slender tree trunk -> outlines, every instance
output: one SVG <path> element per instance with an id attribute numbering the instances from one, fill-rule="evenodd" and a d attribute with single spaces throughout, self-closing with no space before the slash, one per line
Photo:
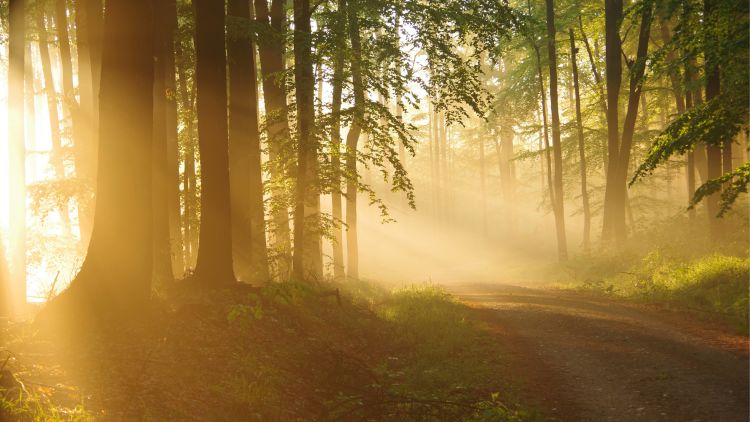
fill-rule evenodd
<path id="1" fill-rule="evenodd" d="M 648 6 L 642 12 L 636 58 L 630 72 L 628 104 L 624 121 L 621 143 L 618 154 L 617 166 L 614 172 L 616 177 L 613 181 L 614 185 L 610 187 L 608 179 L 606 191 L 611 192 L 610 201 L 610 211 L 609 216 L 617 243 L 621 245 L 627 236 L 626 226 L 627 187 L 628 167 L 629 167 L 636 121 L 637 120 L 639 103 L 642 92 L 642 84 L 648 50 L 653 5 Z"/>
<path id="2" fill-rule="evenodd" d="M 11 306 L 15 315 L 21 314 L 24 310 L 26 303 L 26 191 L 25 168 L 26 154 L 24 130 L 24 50 L 26 30 L 25 25 L 25 0 L 9 0 L 8 41 L 9 46 L 8 77 L 8 106 L 9 178 L 11 182 L 9 188 L 9 215 L 11 255 L 10 264 L 12 281 L 10 285 Z"/>
<path id="3" fill-rule="evenodd" d="M 197 277 L 205 283 L 212 285 L 220 285 L 235 281 L 232 256 L 232 233 L 229 179 L 228 139 L 227 116 L 227 90 L 224 30 L 224 3 L 211 0 L 195 0 L 193 4 L 195 11 L 196 76 L 198 129 L 200 152 L 201 180 L 201 225 L 198 254 L 195 272 Z"/>
<path id="4" fill-rule="evenodd" d="M 715 53 L 711 51 L 705 51 L 705 97 L 707 102 L 711 101 L 719 95 L 721 90 L 720 81 L 720 69 L 715 56 Z M 722 149 L 720 144 L 710 143 L 706 145 L 707 169 L 707 179 L 710 180 L 720 177 L 722 173 Z M 720 209 L 720 197 L 717 193 L 706 197 L 709 223 L 709 227 L 713 240 L 718 241 L 722 233 L 720 221 L 717 216 Z M 704 19 L 710 22 L 713 17 L 715 5 L 715 0 L 704 0 Z M 710 45 L 711 42 L 715 40 L 709 38 L 706 42 Z"/>
<path id="5" fill-rule="evenodd" d="M 37 20 L 38 43 L 42 68 L 44 87 L 44 91 L 47 98 L 48 112 L 52 149 L 50 160 L 55 171 L 56 178 L 61 181 L 66 178 L 64 156 L 58 109 L 57 93 L 55 88 L 47 35 L 47 30 L 45 22 L 44 9 L 39 9 L 36 16 Z M 71 235 L 71 230 L 68 201 L 60 205 L 59 210 L 60 216 L 66 235 Z"/>
<path id="6" fill-rule="evenodd" d="M 178 142 L 178 120 L 176 95 L 177 91 L 176 80 L 176 54 L 175 33 L 178 27 L 177 9 L 176 0 L 166 0 L 164 6 L 166 11 L 164 24 L 166 28 L 165 39 L 166 50 L 164 56 L 166 99 L 166 121 L 168 192 L 169 232 L 171 248 L 172 267 L 173 275 L 179 278 L 183 277 L 186 267 L 184 256 L 185 244 L 182 234 L 182 226 L 180 204 L 180 154 Z"/>
<path id="7" fill-rule="evenodd" d="M 581 179 L 581 193 L 584 223 L 583 226 L 583 243 L 584 251 L 588 252 L 590 249 L 590 218 L 591 220 L 587 183 L 587 170 L 584 135 L 581 112 L 580 93 L 577 63 L 576 55 L 578 51 L 575 45 L 575 36 L 572 27 L 569 31 L 571 48 L 571 60 L 575 102 L 575 112 L 579 154 L 579 163 Z"/>
<path id="8" fill-rule="evenodd" d="M 346 0 L 338 0 L 338 24 L 335 29 L 336 40 L 341 47 L 337 51 L 334 58 L 333 86 L 331 111 L 332 115 L 331 140 L 331 159 L 333 183 L 332 192 L 332 216 L 335 222 L 333 229 L 333 269 L 335 282 L 345 280 L 345 275 L 343 251 L 343 231 L 340 223 L 343 221 L 342 208 L 341 181 L 340 177 L 341 171 L 340 167 L 341 147 L 341 120 L 340 115 L 342 104 L 342 100 L 344 76 L 344 60 L 343 48 L 346 38 L 345 28 L 346 24 Z"/>
<path id="9" fill-rule="evenodd" d="M 554 189 L 555 191 L 553 207 L 555 211 L 556 228 L 558 249 L 558 257 L 561 262 L 567 260 L 567 244 L 565 224 L 562 151 L 560 131 L 560 123 L 558 105 L 558 94 L 557 63 L 555 39 L 556 31 L 554 20 L 554 5 L 553 0 L 546 0 L 548 48 L 549 58 L 550 80 L 550 98 L 553 146 L 555 166 L 554 171 Z"/>
<path id="10" fill-rule="evenodd" d="M 483 236 L 487 236 L 488 231 L 487 220 L 487 211 L 486 188 L 486 179 L 485 156 L 485 147 L 484 128 L 479 128 L 479 150 L 480 172 L 480 183 L 482 223 L 482 230 Z"/>
<path id="11" fill-rule="evenodd" d="M 274 230 L 274 248 L 278 256 L 276 273 L 279 278 L 286 279 L 289 275 L 291 260 L 291 239 L 289 225 L 288 202 L 287 193 L 279 186 L 281 181 L 288 176 L 289 158 L 282 156 L 283 145 L 290 142 L 288 118 L 287 95 L 283 78 L 280 77 L 284 70 L 283 41 L 285 31 L 284 0 L 272 0 L 269 12 L 267 0 L 254 0 L 256 17 L 256 21 L 262 29 L 259 33 L 258 45 L 262 76 L 263 95 L 265 104 L 266 123 L 268 127 L 268 137 L 271 179 L 273 188 L 272 193 L 276 203 L 271 212 Z"/>
<path id="12" fill-rule="evenodd" d="M 260 143 L 258 120 L 256 76 L 254 45 L 252 38 L 238 35 L 230 36 L 227 45 L 229 68 L 230 89 L 229 104 L 229 135 L 230 183 L 232 199 L 233 247 L 236 272 L 239 278 L 246 281 L 268 281 L 268 271 L 266 249 Z M 228 13 L 235 20 L 249 23 L 251 18 L 250 4 L 248 1 L 230 0 L 228 4 Z"/>
<path id="13" fill-rule="evenodd" d="M 154 66 L 151 48 L 153 44 L 150 0 L 130 0 L 109 3 L 106 11 L 102 61 L 99 136 L 100 140 L 95 222 L 89 249 L 80 271 L 66 292 L 54 300 L 46 309 L 52 309 L 65 303 L 78 311 L 82 306 L 101 316 L 132 318 L 134 309 L 144 309 L 150 295 L 153 256 L 151 223 L 152 213 L 152 194 L 151 183 L 153 111 L 152 107 Z M 70 309 L 62 308 L 62 315 L 70 315 Z"/>
<path id="14" fill-rule="evenodd" d="M 347 250 L 347 261 L 348 267 L 347 276 L 349 280 L 359 280 L 359 266 L 357 222 L 357 192 L 358 186 L 357 163 L 357 152 L 358 142 L 362 128 L 362 122 L 364 118 L 365 89 L 362 78 L 361 63 L 362 59 L 358 12 L 359 0 L 349 0 L 347 10 L 349 35 L 352 49 L 351 67 L 353 86 L 355 113 L 346 140 L 347 151 L 346 164 L 348 174 L 346 196 Z"/>
<path id="15" fill-rule="evenodd" d="M 166 60 L 171 48 L 169 44 L 170 20 L 166 2 L 162 1 L 154 4 L 154 47 L 153 122 L 152 180 L 153 198 L 153 249 L 154 253 L 153 274 L 154 281 L 162 284 L 172 282 L 174 278 L 171 255 L 170 217 L 169 202 L 171 176 L 168 155 L 168 132 L 167 121 L 168 95 L 166 83 L 168 70 Z"/>
<path id="16" fill-rule="evenodd" d="M 603 217 L 602 240 L 606 243 L 611 243 L 616 237 L 618 216 L 623 210 L 617 209 L 617 195 L 621 193 L 617 189 L 617 168 L 619 160 L 620 141 L 619 126 L 619 96 L 622 80 L 621 40 L 619 30 L 623 12 L 622 0 L 605 0 L 606 89 L 607 95 L 607 136 L 608 168 L 606 182 Z"/>
<path id="17" fill-rule="evenodd" d="M 309 0 L 294 0 L 294 41 L 295 75 L 298 128 L 297 163 L 297 175 L 295 191 L 294 224 L 294 240 L 293 273 L 297 280 L 305 280 L 314 275 L 309 261 L 306 258 L 306 254 L 311 253 L 310 246 L 305 237 L 313 234 L 308 229 L 305 207 L 313 201 L 312 195 L 317 194 L 317 188 L 313 185 L 308 168 L 310 161 L 310 157 L 316 155 L 317 148 L 313 132 L 315 123 L 314 96 L 315 84 L 313 71 L 310 6 Z"/>
<path id="18" fill-rule="evenodd" d="M 547 101 L 541 64 L 541 60 L 538 46 L 533 45 L 536 54 L 537 74 L 539 81 L 541 100 L 541 109 L 543 125 L 544 145 L 544 149 L 546 164 L 546 172 L 548 191 L 550 200 L 550 204 L 553 209 L 553 214 L 555 209 L 555 195 L 552 178 L 552 169 L 551 148 L 549 138 L 549 131 L 546 105 Z"/>

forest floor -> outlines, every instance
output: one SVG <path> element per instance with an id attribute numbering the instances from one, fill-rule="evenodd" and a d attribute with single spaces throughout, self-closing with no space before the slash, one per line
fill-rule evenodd
<path id="1" fill-rule="evenodd" d="M 521 388 L 521 396 L 537 403 L 544 414 L 564 420 L 579 421 L 633 420 L 643 421 L 747 421 L 750 417 L 748 406 L 748 338 L 723 324 L 699 319 L 695 315 L 660 307 L 629 303 L 567 291 L 534 289 L 502 285 L 481 285 L 463 284 L 450 286 L 449 291 L 473 308 L 476 315 L 496 336 L 505 349 L 504 361 L 506 374 Z"/>

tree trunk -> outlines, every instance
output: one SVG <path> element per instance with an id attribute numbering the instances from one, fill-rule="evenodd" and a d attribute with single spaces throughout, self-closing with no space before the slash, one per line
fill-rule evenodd
<path id="1" fill-rule="evenodd" d="M 572 27 L 569 31 L 571 48 L 571 60 L 575 102 L 575 112 L 579 154 L 579 164 L 581 179 L 581 194 L 584 224 L 583 225 L 583 247 L 585 252 L 590 251 L 590 218 L 591 220 L 587 183 L 587 171 L 584 136 L 581 112 L 580 93 L 577 63 L 576 55 L 578 51 L 575 45 L 575 36 Z"/>
<path id="2" fill-rule="evenodd" d="M 344 79 L 344 64 L 345 60 L 343 52 L 346 36 L 345 30 L 346 24 L 346 0 L 338 0 L 338 24 L 334 30 L 337 42 L 340 47 L 337 51 L 334 58 L 334 65 L 331 112 L 332 116 L 331 138 L 332 150 L 331 156 L 332 176 L 332 216 L 335 222 L 333 229 L 333 272 L 335 281 L 341 281 L 345 279 L 345 273 L 343 253 L 343 232 L 341 224 L 343 220 L 340 172 L 341 142 L 341 119 L 340 115 L 342 104 L 343 85 Z"/>
<path id="3" fill-rule="evenodd" d="M 185 244 L 182 234 L 182 226 L 180 204 L 180 154 L 178 140 L 178 126 L 176 72 L 176 56 L 175 33 L 178 27 L 177 10 L 176 0 L 166 0 L 164 6 L 166 11 L 164 25 L 166 27 L 165 42 L 166 49 L 164 55 L 165 82 L 166 94 L 166 122 L 168 193 L 169 232 L 171 249 L 172 269 L 174 276 L 180 278 L 184 276 L 186 265 L 184 252 Z"/>
<path id="4" fill-rule="evenodd" d="M 268 140 L 272 188 L 272 196 L 277 200 L 271 214 L 274 228 L 274 247 L 278 256 L 276 274 L 281 279 L 286 279 L 289 275 L 291 259 L 291 244 L 287 195 L 283 188 L 277 187 L 283 179 L 289 176 L 287 170 L 289 159 L 281 156 L 283 145 L 290 142 L 286 88 L 284 82 L 280 77 L 284 70 L 283 51 L 283 40 L 285 32 L 284 20 L 284 8 L 285 0 L 272 0 L 269 14 L 267 0 L 254 0 L 256 17 L 256 21 L 260 27 L 258 43 L 266 117 L 268 129 Z"/>
<path id="5" fill-rule="evenodd" d="M 485 147 L 484 128 L 480 127 L 478 131 L 479 143 L 480 178 L 481 207 L 482 229 L 483 236 L 486 237 L 488 232 L 487 221 L 487 212 L 486 189 L 486 180 L 485 157 Z"/>
<path id="6" fill-rule="evenodd" d="M 172 48 L 169 44 L 170 21 L 166 1 L 154 2 L 154 73 L 153 96 L 153 124 L 152 178 L 153 200 L 153 249 L 154 253 L 153 280 L 161 284 L 169 283 L 174 280 L 171 255 L 170 214 L 169 203 L 172 178 L 170 172 L 168 153 L 168 133 L 167 120 L 168 94 L 166 84 L 167 72 L 167 56 Z"/>
<path id="7" fill-rule="evenodd" d="M 38 38 L 38 43 L 44 83 L 44 91 L 47 98 L 48 113 L 50 128 L 50 133 L 52 148 L 50 161 L 54 169 L 56 178 L 60 181 L 66 179 L 64 157 L 60 124 L 60 119 L 58 111 L 57 93 L 55 88 L 47 35 L 47 30 L 45 22 L 44 9 L 42 8 L 37 11 L 36 18 Z M 67 199 L 64 204 L 60 204 L 59 211 L 65 234 L 70 236 L 71 230 L 68 202 Z"/>
<path id="8" fill-rule="evenodd" d="M 706 103 L 717 97 L 720 93 L 720 69 L 713 52 L 705 51 L 705 95 Z M 720 145 L 715 139 L 713 143 L 706 144 L 707 170 L 707 179 L 710 180 L 720 177 L 722 173 L 722 150 Z M 719 218 L 717 216 L 720 209 L 720 195 L 716 194 L 712 194 L 706 198 L 710 232 L 712 237 L 716 242 L 721 238 L 721 226 Z M 715 5 L 714 0 L 704 0 L 704 18 L 709 21 L 713 18 L 714 9 Z M 709 39 L 705 41 L 709 44 L 715 39 Z"/>
<path id="9" fill-rule="evenodd" d="M 357 162 L 357 152 L 358 142 L 362 128 L 362 122 L 364 118 L 365 90 L 362 77 L 361 64 L 362 57 L 358 15 L 358 0 L 349 0 L 347 14 L 349 23 L 348 27 L 352 51 L 351 65 L 354 99 L 354 116 L 346 140 L 347 153 L 346 158 L 346 165 L 349 176 L 347 180 L 346 199 L 347 249 L 347 279 L 352 280 L 359 280 L 359 267 L 357 221 L 357 193 L 358 185 Z"/>
<path id="10" fill-rule="evenodd" d="M 549 138 L 549 131 L 546 104 L 547 102 L 541 63 L 539 48 L 535 44 L 533 45 L 536 55 L 537 72 L 539 81 L 541 100 L 541 108 L 543 124 L 544 145 L 544 149 L 546 164 L 546 174 L 549 197 L 550 197 L 550 205 L 555 213 L 555 193 L 553 188 L 552 173 L 552 169 L 551 148 Z"/>
<path id="11" fill-rule="evenodd" d="M 553 0 L 546 0 L 546 7 L 547 27 L 550 79 L 550 96 L 552 131 L 554 158 L 555 163 L 554 172 L 554 191 L 555 191 L 553 207 L 555 211 L 556 228 L 558 249 L 558 258 L 561 262 L 567 260 L 567 241 L 566 237 L 564 204 L 562 152 L 558 103 L 558 95 L 557 62 L 555 40 L 556 30 L 554 22 L 554 9 Z"/>
<path id="12" fill-rule="evenodd" d="M 26 31 L 25 24 L 25 0 L 9 0 L 8 41 L 9 58 L 8 65 L 8 108 L 9 178 L 11 182 L 9 188 L 9 217 L 11 254 L 10 265 L 12 281 L 10 285 L 11 306 L 15 315 L 21 314 L 24 310 L 26 303 L 26 192 L 25 168 L 26 154 L 24 131 L 24 48 Z"/>
<path id="13" fill-rule="evenodd" d="M 616 189 L 617 181 L 616 169 L 618 165 L 620 145 L 619 122 L 619 96 L 622 80 L 621 41 L 619 32 L 623 11 L 622 0 L 605 0 L 605 17 L 606 77 L 607 107 L 607 148 L 608 158 L 606 183 L 604 203 L 602 237 L 603 242 L 610 243 L 615 240 L 618 230 L 616 222 L 624 219 L 624 209 L 617 209 L 617 196 L 621 193 Z M 623 214 L 621 218 L 617 214 Z"/>
<path id="14" fill-rule="evenodd" d="M 294 0 L 294 57 L 295 94 L 297 106 L 298 132 L 296 185 L 295 190 L 293 275 L 299 281 L 308 279 L 315 274 L 311 263 L 307 258 L 307 254 L 312 254 L 310 242 L 306 240 L 306 235 L 311 235 L 306 218 L 305 207 L 314 201 L 313 196 L 317 194 L 317 189 L 311 181 L 311 175 L 308 171 L 311 157 L 316 156 L 317 150 L 316 142 L 313 133 L 315 122 L 314 98 L 315 84 L 313 72 L 310 5 L 309 0 Z"/>
<path id="15" fill-rule="evenodd" d="M 618 245 L 622 245 L 627 235 L 626 229 L 627 185 L 628 170 L 640 98 L 642 91 L 642 84 L 648 50 L 653 4 L 641 11 L 642 15 L 639 33 L 639 39 L 637 48 L 636 59 L 630 70 L 628 103 L 624 122 L 621 143 L 617 157 L 616 167 L 610 167 L 615 176 L 612 180 L 613 185 L 610 186 L 610 177 L 607 181 L 606 193 L 610 193 L 609 198 L 605 197 L 605 211 L 607 207 L 607 199 L 609 199 L 609 214 L 604 215 L 609 217 L 609 222 L 613 231 L 614 237 Z"/>
<path id="16" fill-rule="evenodd" d="M 193 3 L 195 11 L 196 77 L 197 93 L 197 110 L 201 173 L 201 214 L 198 257 L 195 272 L 196 276 L 205 283 L 213 285 L 221 285 L 235 281 L 232 259 L 232 240 L 229 178 L 226 65 L 224 31 L 224 3 L 211 0 L 197 0 Z"/>
<path id="17" fill-rule="evenodd" d="M 260 136 L 258 128 L 258 106 L 254 44 L 252 38 L 237 34 L 227 40 L 227 47 L 229 66 L 229 138 L 230 180 L 232 203 L 233 247 L 236 273 L 241 280 L 257 282 L 265 282 L 268 278 L 265 231 L 260 143 Z M 230 0 L 228 4 L 228 12 L 237 22 L 250 23 L 251 14 L 249 1 Z"/>
<path id="18" fill-rule="evenodd" d="M 153 44 L 150 0 L 130 0 L 109 2 L 105 18 L 101 79 L 99 142 L 99 162 L 94 227 L 88 252 L 80 271 L 66 292 L 52 302 L 60 304 L 67 303 L 78 310 L 82 305 L 100 316 L 123 317 L 134 317 L 133 310 L 144 309 L 150 295 L 153 256 L 151 223 L 152 209 L 151 170 L 152 166 L 153 90 L 154 63 L 151 48 Z"/>

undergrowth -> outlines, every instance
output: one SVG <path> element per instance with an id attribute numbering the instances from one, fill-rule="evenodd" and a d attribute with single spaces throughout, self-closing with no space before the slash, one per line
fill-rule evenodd
<path id="1" fill-rule="evenodd" d="M 33 335 L 4 342 L 0 331 L 0 347 L 15 351 L 8 368 L 21 380 L 32 383 L 55 372 L 63 382 L 76 386 L 87 400 L 85 409 L 80 402 L 56 406 L 54 392 L 18 396 L 19 390 L 0 387 L 1 407 L 12 420 L 86 420 L 93 419 L 148 420 L 346 421 L 353 420 L 402 421 L 517 421 L 544 419 L 517 402 L 500 384 L 500 355 L 496 341 L 473 321 L 469 309 L 435 286 L 416 286 L 389 291 L 371 283 L 325 284 L 281 283 L 255 289 L 246 287 L 221 290 L 203 290 L 190 287 L 174 288 L 157 301 L 158 317 L 141 328 L 57 339 L 52 343 Z"/>

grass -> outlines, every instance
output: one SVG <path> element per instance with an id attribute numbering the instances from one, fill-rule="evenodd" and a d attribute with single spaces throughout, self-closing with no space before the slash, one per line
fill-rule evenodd
<path id="1" fill-rule="evenodd" d="M 18 420 L 87 420 L 94 418 L 129 420 L 180 420 L 337 421 L 360 420 L 397 421 L 520 421 L 544 419 L 513 399 L 500 377 L 501 355 L 496 339 L 475 322 L 469 309 L 435 286 L 415 286 L 389 291 L 370 283 L 316 286 L 296 283 L 272 284 L 262 289 L 198 290 L 182 286 L 166 292 L 156 305 L 157 314 L 146 326 L 54 341 L 51 346 L 45 339 L 32 335 L 10 341 L 0 331 L 0 348 L 12 349 L 17 356 L 8 366 L 21 380 L 32 381 L 41 372 L 62 373 L 60 381 L 79 388 L 79 397 L 87 397 L 85 410 L 79 403 L 56 404 L 54 394 L 16 396 L 0 386 L 1 408 Z M 340 303 L 331 293 L 337 286 L 341 291 Z M 40 350 L 47 352 L 45 362 L 39 361 Z"/>
<path id="2" fill-rule="evenodd" d="M 571 285 L 577 289 L 646 302 L 667 304 L 719 317 L 729 322 L 741 331 L 748 332 L 748 303 L 750 268 L 750 259 L 719 254 L 712 254 L 686 261 L 665 255 L 657 250 L 648 254 L 634 264 L 620 270 L 621 263 L 612 265 L 620 271 L 598 278 L 587 278 Z M 595 274 L 597 269 L 589 269 L 588 274 Z"/>

